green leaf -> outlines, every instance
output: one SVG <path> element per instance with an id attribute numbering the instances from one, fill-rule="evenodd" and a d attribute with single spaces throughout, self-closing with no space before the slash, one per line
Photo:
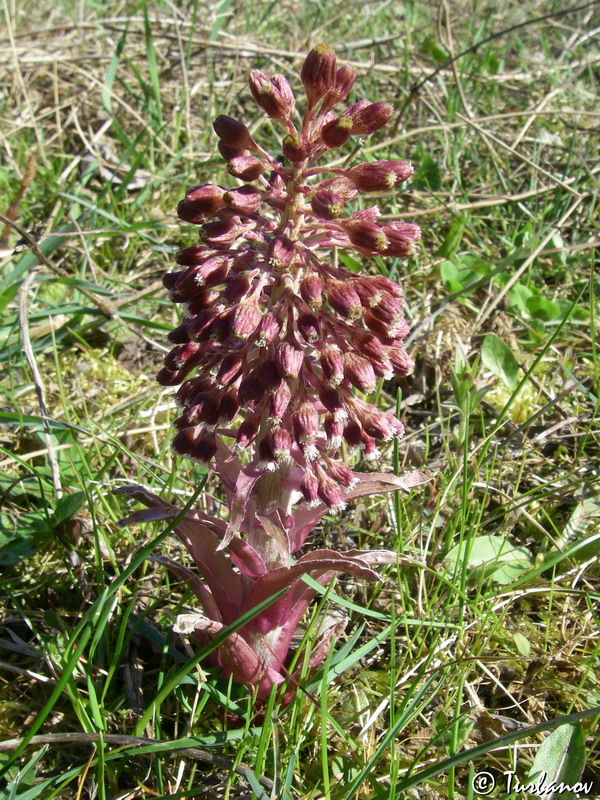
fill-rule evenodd
<path id="1" fill-rule="evenodd" d="M 57 525 L 75 516 L 85 502 L 85 492 L 79 491 L 71 494 L 65 495 L 57 501 L 54 512 L 54 520 Z"/>
<path id="2" fill-rule="evenodd" d="M 513 635 L 513 641 L 514 641 L 518 651 L 524 657 L 528 658 L 531 650 L 530 643 L 526 636 L 521 633 L 517 631 Z"/>
<path id="3" fill-rule="evenodd" d="M 444 241 L 436 254 L 438 256 L 448 258 L 455 254 L 459 247 L 466 227 L 467 219 L 467 215 L 462 215 L 452 223 Z"/>
<path id="4" fill-rule="evenodd" d="M 585 542 L 589 537 L 590 543 L 578 550 L 574 557 L 578 561 L 588 560 L 596 555 L 600 550 L 600 538 L 593 535 L 600 527 L 600 495 L 585 487 L 582 494 L 582 499 L 578 502 L 570 516 L 557 543 L 557 547 L 562 550 L 578 542 Z"/>
<path id="5" fill-rule="evenodd" d="M 548 321 L 560 317 L 560 308 L 558 304 L 539 295 L 534 295 L 525 301 L 527 309 L 531 315 L 539 319 Z"/>
<path id="6" fill-rule="evenodd" d="M 468 555 L 469 581 L 476 582 L 491 577 L 496 583 L 505 584 L 515 579 L 519 574 L 533 565 L 533 558 L 531 553 L 526 547 L 515 547 L 508 541 L 507 537 L 492 535 L 485 535 L 476 538 L 472 543 Z M 463 563 L 469 542 L 463 541 L 450 550 L 443 560 L 450 565 Z"/>
<path id="7" fill-rule="evenodd" d="M 432 191 L 439 191 L 442 185 L 441 172 L 438 164 L 431 155 L 427 153 L 419 157 L 418 161 L 419 165 L 411 183 L 413 187 L 418 190 L 425 189 Z"/>
<path id="8" fill-rule="evenodd" d="M 513 391 L 517 385 L 519 380 L 519 366 L 514 355 L 506 343 L 494 334 L 487 334 L 484 339 L 481 351 L 481 358 L 482 362 L 486 368 L 503 381 L 508 388 Z"/>
<path id="9" fill-rule="evenodd" d="M 585 741 L 583 728 L 580 722 L 563 724 L 552 732 L 541 745 L 534 759 L 527 781 L 536 784 L 539 780 L 541 789 L 545 786 L 550 788 L 549 784 L 557 784 L 557 790 L 543 793 L 543 796 L 549 800 L 556 796 L 562 798 L 572 798 L 576 795 L 572 792 L 560 791 L 560 783 L 573 786 L 580 780 L 585 763 Z"/>

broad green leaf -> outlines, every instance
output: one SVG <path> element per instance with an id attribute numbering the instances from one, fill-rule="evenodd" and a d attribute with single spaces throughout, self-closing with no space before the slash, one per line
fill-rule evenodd
<path id="1" fill-rule="evenodd" d="M 508 583 L 516 578 L 519 574 L 533 565 L 533 558 L 531 553 L 526 547 L 514 547 L 505 536 L 485 535 L 476 538 L 471 545 L 468 556 L 469 581 L 474 582 L 490 577 L 496 582 L 502 584 Z M 450 565 L 460 564 L 464 560 L 468 544 L 465 540 L 450 550 L 444 560 Z"/>
<path id="2" fill-rule="evenodd" d="M 534 759 L 528 778 L 527 783 L 539 784 L 543 791 L 544 786 L 550 788 L 550 784 L 558 784 L 558 790 L 545 792 L 543 796 L 548 800 L 554 797 L 571 798 L 576 797 L 573 792 L 560 791 L 560 783 L 573 786 L 580 780 L 585 763 L 585 741 L 583 728 L 580 722 L 563 724 L 552 732 L 541 745 Z"/>
<path id="3" fill-rule="evenodd" d="M 558 304 L 539 295 L 534 295 L 526 301 L 527 309 L 531 315 L 539 319 L 548 321 L 560 317 L 560 309 Z"/>
<path id="4" fill-rule="evenodd" d="M 507 387 L 513 392 L 519 380 L 519 366 L 514 355 L 506 343 L 494 334 L 487 334 L 484 339 L 481 351 L 481 360 L 485 367 L 504 382 Z"/>
<path id="5" fill-rule="evenodd" d="M 528 657 L 531 649 L 529 640 L 522 633 L 518 632 L 513 633 L 513 641 L 514 641 L 518 651 L 523 657 Z"/>

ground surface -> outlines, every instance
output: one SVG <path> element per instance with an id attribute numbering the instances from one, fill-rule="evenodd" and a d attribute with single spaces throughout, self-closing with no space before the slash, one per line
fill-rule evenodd
<path id="1" fill-rule="evenodd" d="M 37 737 L 11 762 L 15 743 L 0 747 L 10 799 L 218 797 L 345 798 L 472 797 L 474 774 L 486 769 L 499 780 L 491 796 L 508 795 L 506 769 L 525 781 L 532 768 L 595 784 L 587 793 L 600 794 L 599 712 L 600 536 L 597 303 L 600 6 L 593 4 L 537 21 L 566 7 L 558 3 L 287 2 L 147 3 L 12 4 L 6 0 L 0 42 L 0 213 L 40 240 L 41 254 L 9 223 L 2 233 L 0 285 L 1 443 L 0 738 Z M 145 556 L 177 549 L 169 538 L 154 546 L 160 526 L 120 529 L 116 523 L 128 510 L 112 489 L 139 482 L 186 499 L 204 476 L 170 455 L 171 402 L 154 380 L 176 315 L 159 282 L 176 249 L 194 236 L 174 215 L 174 205 L 188 185 L 226 177 L 209 121 L 219 112 L 242 117 L 266 146 L 277 147 L 274 131 L 251 104 L 245 76 L 253 66 L 294 75 L 307 48 L 326 40 L 360 71 L 352 99 L 392 100 L 399 112 L 394 122 L 364 144 L 368 157 L 412 158 L 418 172 L 405 192 L 376 198 L 385 213 L 421 224 L 424 247 L 409 263 L 364 263 L 362 270 L 386 269 L 405 289 L 416 372 L 402 384 L 381 387 L 380 406 L 398 409 L 408 433 L 395 452 L 383 453 L 379 469 L 426 469 L 432 480 L 409 495 L 366 500 L 321 527 L 314 540 L 394 548 L 420 564 L 409 569 L 386 568 L 377 588 L 342 579 L 328 602 L 350 616 L 347 633 L 330 662 L 288 708 L 254 720 L 238 690 L 196 666 L 190 646 L 170 633 L 173 616 L 193 599 Z M 583 716 L 548 739 L 561 716 Z M 218 501 L 218 484 L 209 479 L 205 503 Z M 480 42 L 481 46 L 451 63 L 447 59 Z M 44 393 L 47 431 L 36 388 Z"/>

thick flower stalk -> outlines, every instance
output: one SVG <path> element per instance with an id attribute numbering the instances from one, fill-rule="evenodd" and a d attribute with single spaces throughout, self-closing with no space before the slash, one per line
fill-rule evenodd
<path id="1" fill-rule="evenodd" d="M 278 159 L 257 143 L 244 123 L 222 114 L 212 123 L 229 173 L 241 182 L 235 189 L 209 183 L 190 188 L 178 206 L 179 218 L 199 227 L 200 243 L 181 250 L 175 257 L 180 268 L 163 278 L 173 302 L 182 305 L 183 321 L 168 337 L 175 344 L 157 378 L 162 385 L 178 387 L 175 397 L 181 409 L 173 445 L 174 452 L 209 465 L 221 477 L 230 512 L 227 522 L 191 514 L 176 528 L 204 580 L 169 561 L 168 566 L 192 587 L 205 613 L 184 619 L 179 627 L 204 642 L 275 591 L 289 586 L 287 594 L 219 647 L 218 659 L 225 672 L 266 697 L 272 686 L 282 682 L 291 638 L 314 593 L 300 577 L 308 573 L 324 586 L 337 571 L 375 579 L 372 564 L 397 560 L 387 551 L 338 553 L 321 550 L 303 555 L 294 563 L 290 556 L 302 547 L 312 527 L 328 510 L 340 512 L 351 497 L 415 485 L 421 475 L 405 478 L 356 472 L 342 459 L 343 445 L 373 460 L 379 445 L 403 434 L 401 421 L 367 401 L 379 380 L 408 374 L 414 365 L 402 346 L 408 331 L 400 287 L 385 277 L 356 274 L 339 264 L 333 253 L 342 248 L 364 256 L 406 257 L 415 251 L 421 235 L 418 226 L 403 222 L 381 222 L 379 208 L 360 202 L 371 192 L 390 191 L 411 177 L 413 169 L 408 161 L 386 160 L 342 166 L 322 163 L 323 158 L 355 136 L 367 136 L 382 127 L 393 113 L 389 103 L 360 100 L 338 112 L 332 110 L 347 98 L 356 77 L 350 66 L 337 67 L 334 50 L 319 44 L 307 57 L 300 73 L 307 100 L 302 117 L 297 110 L 293 91 L 285 76 L 252 71 L 249 86 L 257 105 L 284 130 Z M 128 491 L 151 508 L 129 519 L 170 519 L 178 510 L 138 487 Z M 312 667 L 324 658 L 333 629 L 312 652 Z"/>

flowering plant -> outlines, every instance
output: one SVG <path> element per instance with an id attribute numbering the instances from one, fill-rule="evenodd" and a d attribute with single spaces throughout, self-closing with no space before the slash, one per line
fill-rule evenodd
<path id="1" fill-rule="evenodd" d="M 421 239 L 419 226 L 403 222 L 380 222 L 376 205 L 345 214 L 345 206 L 364 192 L 388 190 L 408 179 L 414 170 L 407 161 L 384 160 L 345 167 L 318 164 L 323 155 L 357 135 L 369 135 L 383 126 L 393 113 L 390 104 L 361 99 L 336 116 L 332 109 L 347 98 L 357 75 L 349 66 L 337 67 L 335 52 L 320 44 L 309 53 L 300 72 L 308 103 L 300 118 L 292 89 L 285 76 L 252 71 L 249 85 L 256 104 L 285 130 L 279 161 L 257 143 L 243 123 L 223 114 L 212 123 L 229 173 L 244 183 L 233 189 L 210 183 L 190 188 L 177 208 L 180 219 L 199 226 L 201 243 L 181 250 L 175 259 L 181 268 L 163 278 L 172 301 L 183 306 L 184 321 L 168 337 L 175 344 L 157 378 L 163 386 L 179 386 L 175 396 L 182 410 L 173 444 L 174 452 L 209 465 L 222 481 L 229 511 L 227 521 L 198 512 L 188 513 L 175 528 L 201 576 L 167 558 L 159 559 L 192 589 L 204 612 L 179 616 L 176 629 L 206 643 L 249 610 L 281 589 L 288 591 L 219 646 L 215 658 L 225 673 L 266 699 L 273 686 L 284 683 L 285 667 L 294 633 L 315 592 L 302 578 L 306 574 L 325 586 L 338 571 L 376 580 L 373 564 L 397 562 L 395 552 L 314 550 L 292 560 L 324 513 L 341 511 L 351 498 L 413 486 L 424 479 L 420 473 L 404 476 L 355 472 L 339 457 L 343 445 L 359 449 L 366 460 L 377 457 L 377 443 L 401 436 L 404 427 L 393 414 L 383 412 L 366 399 L 379 380 L 408 374 L 414 365 L 402 346 L 407 330 L 400 287 L 384 276 L 355 275 L 332 259 L 333 248 L 349 248 L 364 256 L 408 256 Z M 150 507 L 124 522 L 175 518 L 179 510 L 139 486 L 121 489 Z M 309 664 L 313 669 L 325 658 L 331 639 L 340 633 L 340 624 L 325 630 L 310 652 Z"/>

